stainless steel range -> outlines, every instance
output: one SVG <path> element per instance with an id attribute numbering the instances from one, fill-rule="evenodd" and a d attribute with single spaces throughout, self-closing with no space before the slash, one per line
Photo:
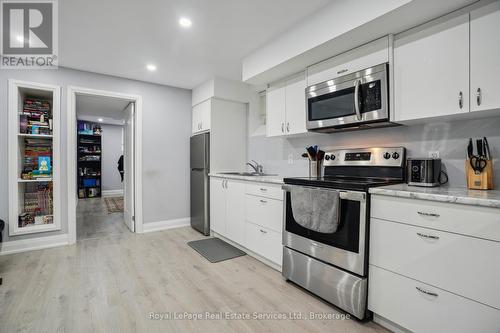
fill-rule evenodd
<path id="1" fill-rule="evenodd" d="M 328 151 L 325 156 L 324 178 L 285 178 L 283 188 L 285 201 L 283 243 L 283 277 L 297 284 L 360 319 L 367 317 L 367 291 L 369 214 L 370 200 L 368 189 L 372 187 L 405 182 L 405 148 L 401 147 L 391 148 L 370 148 Z"/>

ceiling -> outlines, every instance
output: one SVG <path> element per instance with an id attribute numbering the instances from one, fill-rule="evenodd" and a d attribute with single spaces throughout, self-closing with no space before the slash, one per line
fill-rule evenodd
<path id="1" fill-rule="evenodd" d="M 59 65 L 66 67 L 191 89 L 214 76 L 237 80 L 241 80 L 241 67 L 242 59 L 253 51 L 333 0 L 309 0 L 305 1 L 273 0 L 153 0 L 146 1 L 128 0 L 65 0 L 59 2 Z M 189 17 L 193 23 L 189 29 L 182 28 L 178 23 L 179 17 Z M 150 63 L 157 65 L 156 72 L 148 72 L 145 66 Z"/>
<path id="2" fill-rule="evenodd" d="M 107 97 L 87 95 L 77 95 L 76 102 L 77 119 L 95 122 L 99 122 L 98 119 L 103 119 L 102 123 L 118 125 L 123 125 L 125 119 L 123 110 L 127 107 L 130 101 L 126 100 Z"/>

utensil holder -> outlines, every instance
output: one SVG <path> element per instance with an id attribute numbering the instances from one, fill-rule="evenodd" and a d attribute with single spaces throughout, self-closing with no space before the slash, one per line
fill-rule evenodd
<path id="1" fill-rule="evenodd" d="M 323 162 L 322 160 L 318 161 L 311 161 L 310 159 L 309 164 L 309 177 L 312 178 L 316 178 L 318 179 L 322 177 L 323 175 Z"/>
<path id="2" fill-rule="evenodd" d="M 481 190 L 491 190 L 494 188 L 493 175 L 493 161 L 488 159 L 485 167 L 481 173 L 476 173 L 473 169 L 470 164 L 470 159 L 467 159 L 465 163 L 466 174 L 467 180 L 467 185 L 468 189 Z"/>

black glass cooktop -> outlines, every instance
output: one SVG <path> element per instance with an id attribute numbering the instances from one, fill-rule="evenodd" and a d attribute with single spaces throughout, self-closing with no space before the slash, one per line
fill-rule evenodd
<path id="1" fill-rule="evenodd" d="M 285 184 L 306 186 L 321 187 L 337 189 L 352 190 L 367 191 L 370 187 L 374 187 L 400 183 L 403 181 L 399 180 L 378 178 L 354 178 L 338 177 L 326 176 L 320 178 L 310 177 L 285 178 L 284 181 Z"/>

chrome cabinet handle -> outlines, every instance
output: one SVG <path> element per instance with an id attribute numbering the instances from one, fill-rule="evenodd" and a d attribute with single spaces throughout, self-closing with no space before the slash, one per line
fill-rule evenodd
<path id="1" fill-rule="evenodd" d="M 283 134 L 284 132 L 284 124 L 282 121 L 281 126 L 281 130 Z"/>
<path id="2" fill-rule="evenodd" d="M 263 203 L 267 203 L 267 201 L 266 200 L 262 200 L 261 198 L 260 202 Z"/>
<path id="3" fill-rule="evenodd" d="M 419 287 L 416 287 L 416 289 L 420 292 L 425 294 L 428 295 L 436 297 L 438 297 L 438 294 L 433 292 L 431 292 Z"/>
<path id="4" fill-rule="evenodd" d="M 418 213 L 417 211 L 418 215 L 431 217 L 440 217 L 440 215 L 435 213 L 430 213 L 418 211 Z"/>
<path id="5" fill-rule="evenodd" d="M 482 102 L 482 97 L 481 88 L 478 88 L 477 91 L 476 97 L 477 105 L 480 106 Z"/>
<path id="6" fill-rule="evenodd" d="M 459 93 L 459 108 L 462 109 L 463 107 L 463 94 L 461 90 Z"/>
<path id="7" fill-rule="evenodd" d="M 267 234 L 267 231 L 263 230 L 264 229 L 259 229 L 261 233 Z"/>
<path id="8" fill-rule="evenodd" d="M 268 190 L 265 188 L 260 188 L 260 191 L 266 192 Z"/>
<path id="9" fill-rule="evenodd" d="M 360 80 L 357 80 L 355 83 L 354 102 L 355 110 L 357 118 L 359 121 L 362 120 L 359 104 L 359 90 L 361 82 Z"/>
<path id="10" fill-rule="evenodd" d="M 287 122 L 286 127 L 287 132 L 290 132 L 290 126 L 289 122 Z"/>
<path id="11" fill-rule="evenodd" d="M 421 237 L 424 238 L 429 239 L 433 239 L 437 240 L 440 238 L 437 236 L 429 235 L 418 232 L 416 234 Z"/>
<path id="12" fill-rule="evenodd" d="M 346 72 L 349 70 L 347 69 L 343 69 L 339 71 L 337 71 L 337 74 L 341 74 Z"/>

